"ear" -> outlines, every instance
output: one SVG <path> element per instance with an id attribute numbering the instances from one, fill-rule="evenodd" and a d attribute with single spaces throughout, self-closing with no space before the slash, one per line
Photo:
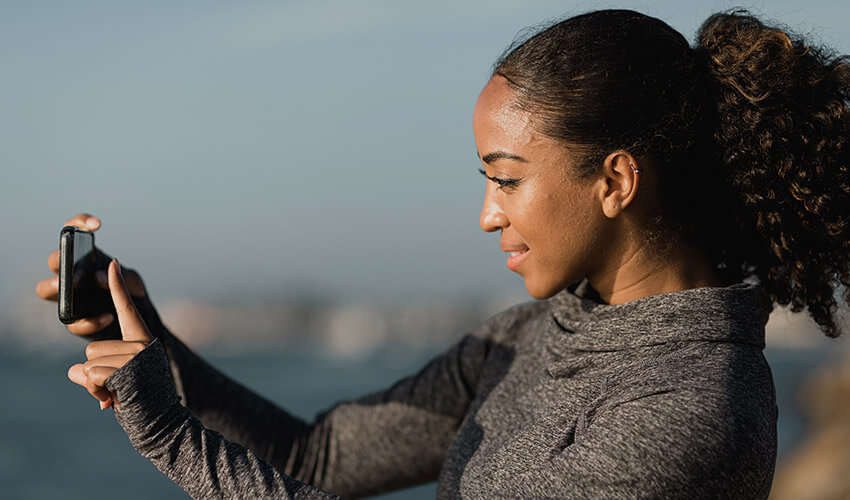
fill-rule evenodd
<path id="1" fill-rule="evenodd" d="M 600 194 L 603 212 L 607 217 L 612 219 L 616 217 L 626 209 L 637 194 L 641 172 L 638 162 L 630 153 L 620 150 L 609 154 L 604 161 L 599 180 L 601 187 Z"/>

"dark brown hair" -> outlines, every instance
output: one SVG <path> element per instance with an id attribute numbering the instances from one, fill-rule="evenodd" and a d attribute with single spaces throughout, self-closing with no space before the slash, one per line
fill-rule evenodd
<path id="1" fill-rule="evenodd" d="M 838 336 L 836 291 L 843 287 L 843 300 L 850 303 L 850 148 L 848 144 L 850 73 L 846 57 L 809 44 L 782 29 L 770 27 L 744 11 L 712 15 L 700 28 L 696 46 L 692 48 L 683 36 L 662 21 L 628 10 L 603 10 L 577 16 L 548 27 L 510 48 L 495 64 L 494 75 L 505 76 L 515 93 L 515 106 L 531 113 L 538 131 L 565 144 L 576 155 L 578 176 L 590 176 L 612 150 L 627 150 L 659 181 L 658 220 L 681 239 L 702 248 L 724 278 L 735 281 L 758 279 L 774 302 L 798 311 L 805 309 L 829 336 Z"/>

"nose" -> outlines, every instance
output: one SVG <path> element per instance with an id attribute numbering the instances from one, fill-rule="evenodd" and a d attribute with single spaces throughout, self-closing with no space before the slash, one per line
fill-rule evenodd
<path id="1" fill-rule="evenodd" d="M 485 197 L 479 219 L 480 227 L 486 232 L 492 232 L 504 229 L 508 224 L 508 219 L 498 204 L 492 200 L 491 188 L 488 187 L 485 192 Z"/>

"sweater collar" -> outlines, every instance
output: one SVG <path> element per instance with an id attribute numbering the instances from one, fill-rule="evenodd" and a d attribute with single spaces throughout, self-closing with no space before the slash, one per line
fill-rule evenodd
<path id="1" fill-rule="evenodd" d="M 673 342 L 701 341 L 746 344 L 764 348 L 764 329 L 771 307 L 768 297 L 759 285 L 741 283 L 725 287 L 706 287 L 650 296 L 626 303 L 614 305 L 605 304 L 586 280 L 582 280 L 549 299 L 554 319 L 560 332 L 567 333 L 570 348 L 589 351 L 614 351 Z"/>

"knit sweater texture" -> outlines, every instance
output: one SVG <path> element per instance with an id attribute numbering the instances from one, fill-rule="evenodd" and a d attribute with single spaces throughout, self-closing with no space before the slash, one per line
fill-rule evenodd
<path id="1" fill-rule="evenodd" d="M 139 308 L 157 339 L 106 381 L 119 404 L 115 415 L 135 448 L 195 498 L 289 498 L 312 499 L 365 496 L 435 480 L 439 499 L 472 498 L 768 498 L 776 457 L 776 407 L 771 372 L 763 356 L 764 329 L 771 303 L 757 284 L 695 289 L 647 297 L 620 305 L 605 305 L 585 280 L 549 299 L 517 306 L 490 319 L 417 372 L 383 391 L 338 404 L 308 424 L 228 378 L 189 350 L 164 328 L 149 304 Z"/>

